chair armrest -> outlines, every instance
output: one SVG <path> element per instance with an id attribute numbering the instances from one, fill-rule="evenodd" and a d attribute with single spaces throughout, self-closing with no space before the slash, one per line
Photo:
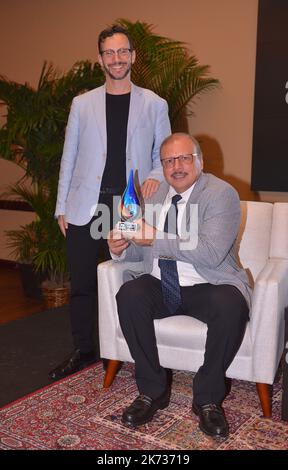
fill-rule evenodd
<path id="1" fill-rule="evenodd" d="M 124 271 L 129 270 L 135 272 L 139 272 L 143 271 L 143 262 L 136 262 L 116 261 L 110 260 L 98 265 L 98 304 L 99 318 L 98 316 L 99 326 L 100 348 L 101 356 L 109 359 L 117 359 L 117 352 L 116 343 L 117 329 L 119 324 L 116 300 L 116 295 L 123 283 L 123 275 Z"/>
<path id="2" fill-rule="evenodd" d="M 288 260 L 280 259 L 268 259 L 268 261 L 256 279 L 252 299 L 252 307 L 250 325 L 250 331 L 252 344 L 253 374 L 256 382 L 272 383 L 276 373 L 284 346 L 284 315 L 285 309 L 288 305 Z"/>

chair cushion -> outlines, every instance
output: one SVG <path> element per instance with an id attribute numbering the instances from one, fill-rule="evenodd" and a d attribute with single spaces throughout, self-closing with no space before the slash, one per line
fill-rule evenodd
<path id="1" fill-rule="evenodd" d="M 202 352 L 205 350 L 205 346 L 207 333 L 207 328 L 206 324 L 192 317 L 182 315 L 178 315 L 154 321 L 156 337 L 158 346 L 163 346 L 171 348 L 171 351 L 179 349 L 180 350 L 192 350 Z M 245 335 L 238 354 L 242 356 L 247 356 L 251 355 L 251 342 L 249 328 L 249 322 L 248 324 Z M 118 324 L 118 330 L 117 334 L 118 338 L 124 338 L 120 327 Z M 189 368 L 187 364 L 187 371 Z"/>
<path id="2" fill-rule="evenodd" d="M 159 345 L 168 346 L 172 348 L 190 349 L 204 351 L 205 347 L 207 332 L 207 328 L 206 324 L 192 317 L 181 315 L 169 317 L 159 320 L 154 320 L 157 343 Z M 251 354 L 251 343 L 249 329 L 249 322 L 248 327 L 239 351 L 240 355 L 246 356 Z"/>
<path id="3" fill-rule="evenodd" d="M 207 328 L 206 324 L 194 318 L 183 315 L 178 315 L 154 321 L 157 340 L 157 343 L 163 345 L 173 347 L 179 347 L 186 349 L 204 350 L 205 346 L 207 332 Z"/>

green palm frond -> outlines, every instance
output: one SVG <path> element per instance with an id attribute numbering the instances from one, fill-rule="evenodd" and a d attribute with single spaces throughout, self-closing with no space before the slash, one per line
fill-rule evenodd
<path id="1" fill-rule="evenodd" d="M 187 115 L 192 113 L 192 108 L 195 98 L 206 92 L 213 90 L 219 86 L 219 81 L 209 76 L 209 66 L 205 65 L 199 65 L 197 58 L 193 55 L 189 55 L 188 49 L 184 43 L 166 38 L 153 33 L 153 27 L 146 23 L 139 22 L 133 23 L 124 19 L 120 19 L 116 21 L 128 30 L 135 44 L 136 54 L 136 60 L 132 70 L 132 80 L 138 85 L 152 90 L 167 100 L 169 107 L 169 112 L 172 128 L 173 129 L 176 125 L 179 118 L 185 110 Z"/>
<path id="2" fill-rule="evenodd" d="M 39 187 L 36 189 L 32 186 L 28 187 L 26 183 L 17 183 L 14 185 L 9 186 L 7 192 L 3 196 L 13 197 L 13 200 L 20 201 L 28 203 L 35 212 L 39 219 L 49 218 L 50 220 L 51 214 L 49 211 L 49 195 L 45 187 Z"/>
<path id="3" fill-rule="evenodd" d="M 22 226 L 17 230 L 8 230 L 4 232 L 7 237 L 7 246 L 10 250 L 10 253 L 14 258 L 23 262 L 31 263 L 33 258 L 37 251 L 37 226 L 35 222 Z"/>

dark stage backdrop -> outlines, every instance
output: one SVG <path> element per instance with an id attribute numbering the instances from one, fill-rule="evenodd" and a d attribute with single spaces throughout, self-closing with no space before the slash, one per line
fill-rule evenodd
<path id="1" fill-rule="evenodd" d="M 256 74 L 255 89 L 253 145 L 251 189 L 267 191 L 288 191 L 288 0 L 259 0 L 257 43 Z"/>

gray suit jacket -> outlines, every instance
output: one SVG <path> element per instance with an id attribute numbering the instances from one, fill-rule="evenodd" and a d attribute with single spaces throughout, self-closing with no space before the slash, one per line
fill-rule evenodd
<path id="1" fill-rule="evenodd" d="M 77 225 L 83 225 L 89 222 L 94 214 L 98 200 L 102 177 L 105 167 L 107 148 L 105 84 L 93 90 L 76 97 L 72 103 L 67 126 L 59 179 L 57 201 L 55 215 L 65 214 L 67 222 Z M 127 181 L 131 169 L 138 170 L 140 184 L 149 177 L 163 181 L 163 174 L 160 159 L 159 150 L 161 143 L 171 132 L 167 102 L 150 90 L 141 88 L 132 84 L 127 133 L 126 160 L 126 167 Z"/>
<path id="2" fill-rule="evenodd" d="M 191 220 L 190 211 L 186 210 L 186 234 L 193 234 L 190 239 L 183 240 L 178 237 L 171 238 L 171 234 L 163 234 L 163 238 L 155 240 L 152 247 L 139 247 L 131 243 L 126 251 L 125 260 L 136 261 L 144 260 L 144 273 L 152 273 L 153 258 L 167 258 L 192 263 L 197 272 L 211 284 L 226 284 L 233 285 L 241 291 L 249 306 L 251 305 L 251 290 L 247 274 L 237 261 L 235 242 L 239 230 L 241 213 L 239 197 L 235 189 L 224 181 L 210 174 L 202 173 L 197 181 L 186 207 L 193 205 L 198 215 L 198 236 L 195 240 L 195 219 Z M 163 204 L 169 189 L 168 183 L 163 182 L 158 191 L 148 202 L 145 218 L 149 224 L 152 220 L 151 212 L 153 204 Z M 154 227 L 157 222 L 157 215 L 154 214 Z"/>

